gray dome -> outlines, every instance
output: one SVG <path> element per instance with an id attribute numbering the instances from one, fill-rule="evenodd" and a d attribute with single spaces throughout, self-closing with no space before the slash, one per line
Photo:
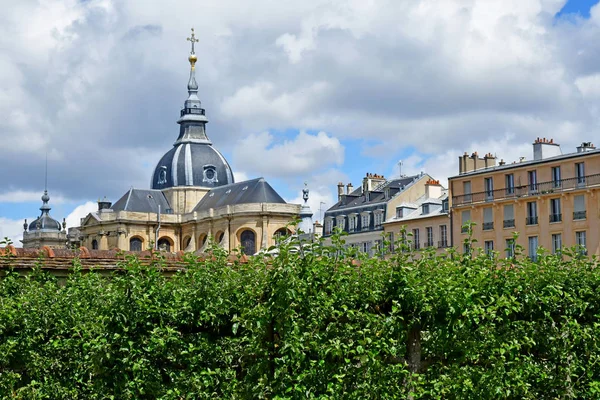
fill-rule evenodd
<path id="1" fill-rule="evenodd" d="M 49 214 L 51 208 L 48 204 L 50 198 L 48 194 L 47 190 L 45 190 L 41 198 L 43 202 L 42 206 L 40 207 L 41 213 L 39 217 L 29 224 L 28 231 L 36 231 L 40 230 L 47 231 L 61 231 L 61 226 L 60 222 L 52 218 Z"/>
<path id="2" fill-rule="evenodd" d="M 153 174 L 152 181 L 152 189 L 162 189 L 179 186 L 197 186 L 213 188 L 234 183 L 234 180 L 231 168 L 221 153 L 209 144 L 203 143 L 185 142 L 181 142 L 176 145 L 163 156 L 157 165 Z"/>
<path id="3" fill-rule="evenodd" d="M 38 230 L 38 221 L 40 225 L 40 230 L 51 231 L 61 231 L 62 229 L 60 222 L 52 218 L 49 214 L 43 213 L 42 215 L 29 224 L 29 231 L 33 232 Z"/>

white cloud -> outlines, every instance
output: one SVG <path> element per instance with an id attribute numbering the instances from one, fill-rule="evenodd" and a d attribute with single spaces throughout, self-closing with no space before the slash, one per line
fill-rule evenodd
<path id="1" fill-rule="evenodd" d="M 324 132 L 320 132 L 314 135 L 302 131 L 292 140 L 287 140 L 277 144 L 275 135 L 265 132 L 255 135 L 251 135 L 240 141 L 234 149 L 234 157 L 237 164 L 243 166 L 246 170 L 266 176 L 281 177 L 306 176 L 322 170 L 331 165 L 341 165 L 344 160 L 344 147 L 337 138 L 331 136 Z"/>
<path id="2" fill-rule="evenodd" d="M 7 237 L 11 240 L 13 245 L 16 247 L 23 247 L 21 242 L 23 235 L 23 226 L 24 220 L 17 220 L 1 217 L 0 218 L 0 239 Z M 26 218 L 29 222 L 34 221 L 35 217 Z"/>
<path id="3" fill-rule="evenodd" d="M 78 206 L 66 217 L 67 229 L 72 227 L 76 227 L 80 226 L 80 220 L 85 217 L 92 212 L 97 211 L 98 207 L 97 203 L 96 203 L 90 201 Z"/>
<path id="4" fill-rule="evenodd" d="M 35 191 L 29 191 L 18 190 L 0 193 L 0 203 L 13 203 L 32 202 L 36 202 L 36 201 L 41 203 L 41 199 L 43 192 Z M 65 202 L 66 200 L 63 196 L 51 194 L 50 198 L 51 204 L 60 204 Z"/>

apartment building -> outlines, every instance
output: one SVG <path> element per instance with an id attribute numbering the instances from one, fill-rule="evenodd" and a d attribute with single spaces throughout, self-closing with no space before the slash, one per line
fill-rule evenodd
<path id="1" fill-rule="evenodd" d="M 551 139 L 537 138 L 533 144 L 533 159 L 529 160 L 521 157 L 519 161 L 508 163 L 501 161 L 496 165 L 495 158 L 490 153 L 481 159 L 476 153 L 459 157 L 459 175 L 448 178 L 451 195 L 451 209 L 453 245 L 464 252 L 470 250 L 463 243 L 468 232 L 463 226 L 471 220 L 476 223 L 472 231 L 473 238 L 477 240 L 476 245 L 488 252 L 495 250 L 509 257 L 513 255 L 516 243 L 522 246 L 532 259 L 537 258 L 537 251 L 540 246 L 554 253 L 558 252 L 562 247 L 581 246 L 581 250 L 590 255 L 599 254 L 600 230 L 599 224 L 600 152 L 589 142 L 583 143 L 573 152 L 563 154 L 559 145 Z M 513 232 L 519 232 L 517 243 L 513 241 Z"/>
<path id="2" fill-rule="evenodd" d="M 347 246 L 354 247 L 363 252 L 373 256 L 381 247 L 383 242 L 384 224 L 391 216 L 395 215 L 396 208 L 402 204 L 415 202 L 425 194 L 427 182 L 432 180 L 431 176 L 423 173 L 412 176 L 403 176 L 392 179 L 387 179 L 382 175 L 367 173 L 363 179 L 361 186 L 355 189 L 351 183 L 346 186 L 340 182 L 338 186 L 338 202 L 326 211 L 324 217 L 324 233 L 325 243 L 329 245 L 331 235 L 337 228 L 349 234 L 344 239 Z"/>
<path id="3" fill-rule="evenodd" d="M 445 249 L 451 246 L 448 192 L 437 180 L 428 179 L 425 184 L 425 193 L 414 202 L 404 202 L 395 206 L 395 211 L 388 213 L 389 217 L 384 224 L 384 231 L 392 242 L 399 242 L 408 241 L 413 249 L 436 248 L 439 253 L 443 253 Z M 403 229 L 406 236 L 403 236 Z"/>

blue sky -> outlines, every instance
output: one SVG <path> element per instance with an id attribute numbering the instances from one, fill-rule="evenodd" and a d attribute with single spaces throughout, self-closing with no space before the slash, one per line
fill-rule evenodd
<path id="1" fill-rule="evenodd" d="M 18 240 L 23 219 L 37 217 L 43 191 L 44 159 L 48 155 L 52 215 L 58 219 L 69 216 L 71 224 L 94 207 L 96 200 L 104 195 L 115 202 L 129 187 L 147 188 L 155 163 L 169 150 L 178 133 L 177 116 L 186 95 L 189 26 L 196 26 L 200 96 L 209 118 L 208 133 L 217 148 L 223 152 L 239 178 L 265 177 L 289 201 L 299 201 L 303 181 L 309 183 L 314 212 L 322 201 L 333 204 L 337 181 L 358 185 L 366 172 L 395 175 L 398 161 L 403 160 L 403 173 L 427 172 L 443 181 L 457 172 L 456 159 L 464 151 L 492 152 L 508 161 L 531 155 L 530 142 L 537 136 L 553 136 L 567 151 L 583 140 L 593 140 L 600 122 L 600 13 L 589 12 L 598 1 L 475 0 L 467 8 L 461 0 L 448 0 L 441 8 L 438 0 L 378 0 L 374 2 L 317 0 L 290 2 L 223 0 L 157 2 L 102 0 L 51 0 L 45 3 L 23 0 L 0 15 L 0 109 L 0 144 L 0 170 L 5 172 L 0 190 L 0 233 Z"/>

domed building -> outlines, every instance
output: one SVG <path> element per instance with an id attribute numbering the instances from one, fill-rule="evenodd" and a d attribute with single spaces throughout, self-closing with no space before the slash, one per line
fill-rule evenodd
<path id="1" fill-rule="evenodd" d="M 50 216 L 51 207 L 49 205 L 50 197 L 46 188 L 41 198 L 43 203 L 40 208 L 41 212 L 40 216 L 30 223 L 25 220 L 23 227 L 24 229 L 22 243 L 24 248 L 40 248 L 46 246 L 53 248 L 65 248 L 67 243 L 66 223 L 63 217 L 62 224 Z"/>
<path id="2" fill-rule="evenodd" d="M 153 247 L 167 251 L 203 251 L 212 240 L 227 250 L 233 250 L 240 247 L 245 254 L 251 255 L 274 244 L 274 236 L 281 232 L 288 232 L 286 226 L 300 213 L 300 205 L 286 203 L 263 177 L 236 183 L 230 166 L 225 158 L 212 144 L 206 132 L 208 118 L 199 98 L 195 72 L 196 56 L 194 50 L 195 37 L 192 29 L 192 50 L 189 57 L 190 75 L 187 87 L 188 94 L 178 120 L 179 134 L 173 145 L 158 162 L 152 175 L 150 189 L 131 189 L 113 204 L 105 200 L 98 202 L 98 211 L 87 215 L 81 222 L 81 226 L 69 233 L 70 245 L 74 247 L 81 245 L 91 249 L 117 249 L 139 251 Z"/>

